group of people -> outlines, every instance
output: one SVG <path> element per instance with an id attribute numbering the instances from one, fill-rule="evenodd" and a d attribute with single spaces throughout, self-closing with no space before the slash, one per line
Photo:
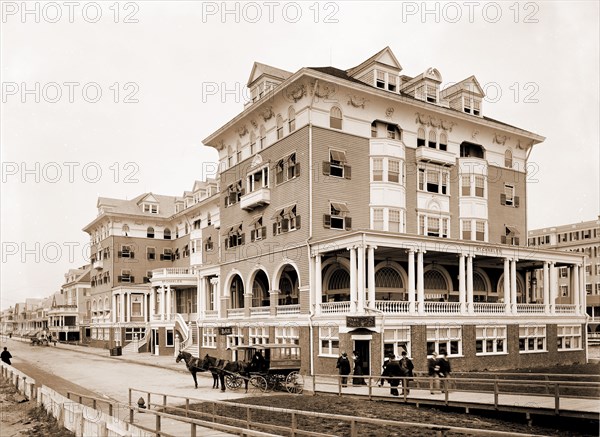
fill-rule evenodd
<path id="1" fill-rule="evenodd" d="M 387 378 L 390 385 L 390 394 L 393 396 L 399 396 L 398 386 L 402 386 L 402 393 L 406 392 L 407 396 L 410 392 L 409 383 L 413 375 L 414 364 L 404 349 L 399 360 L 393 353 L 388 355 L 384 360 L 383 367 L 383 371 L 378 385 L 382 387 Z M 443 352 L 439 354 L 433 352 L 432 356 L 428 360 L 428 374 L 430 378 L 430 393 L 433 394 L 440 391 L 440 379 L 448 377 L 451 371 L 450 363 Z M 345 351 L 343 352 L 337 361 L 336 367 L 339 371 L 342 387 L 346 387 L 348 383 L 348 376 L 351 372 L 351 362 Z M 353 385 L 365 385 L 361 361 L 358 354 L 355 350 L 353 353 L 354 370 Z"/>

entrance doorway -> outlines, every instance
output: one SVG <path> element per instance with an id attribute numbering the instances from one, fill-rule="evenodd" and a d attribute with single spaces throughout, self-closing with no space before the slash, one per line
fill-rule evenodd
<path id="1" fill-rule="evenodd" d="M 159 338 L 160 338 L 158 329 L 152 329 L 152 350 L 151 352 L 158 356 L 160 351 L 159 350 L 159 342 L 160 344 Z"/>
<path id="2" fill-rule="evenodd" d="M 367 375 L 371 375 L 370 362 L 370 340 L 359 340 L 355 339 L 354 344 L 353 351 L 355 351 L 359 356 L 363 374 Z"/>

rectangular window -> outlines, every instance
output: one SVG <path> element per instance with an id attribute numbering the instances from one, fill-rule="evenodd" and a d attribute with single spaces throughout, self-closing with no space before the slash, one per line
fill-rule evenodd
<path id="1" fill-rule="evenodd" d="M 390 209 L 389 212 L 389 231 L 394 232 L 401 232 L 401 214 L 400 210 Z"/>
<path id="2" fill-rule="evenodd" d="M 568 290 L 568 286 L 566 285 L 561 285 L 559 286 L 560 290 L 560 296 L 565 297 L 567 297 L 569 295 Z"/>
<path id="3" fill-rule="evenodd" d="M 143 295 L 131 295 L 132 302 L 131 303 L 131 315 L 135 317 L 141 317 L 142 315 L 142 311 Z"/>
<path id="4" fill-rule="evenodd" d="M 485 241 L 485 221 L 476 221 L 476 240 L 479 241 Z"/>
<path id="5" fill-rule="evenodd" d="M 135 339 L 142 340 L 145 336 L 146 330 L 142 327 L 133 327 L 129 328 L 126 328 L 125 333 L 125 341 L 132 341 Z"/>
<path id="6" fill-rule="evenodd" d="M 471 240 L 471 220 L 463 220 L 462 225 L 462 239 L 465 240 Z"/>
<path id="7" fill-rule="evenodd" d="M 383 89 L 385 89 L 385 72 L 381 71 L 377 71 L 376 82 L 376 87 Z"/>
<path id="8" fill-rule="evenodd" d="M 212 348 L 216 348 L 216 343 L 217 337 L 216 330 L 214 327 L 210 327 L 204 326 L 202 329 L 202 347 Z"/>
<path id="9" fill-rule="evenodd" d="M 378 182 L 383 180 L 383 159 L 379 158 L 373 158 L 373 171 L 372 180 Z"/>
<path id="10" fill-rule="evenodd" d="M 506 184 L 505 184 L 504 188 L 505 204 L 511 206 L 513 205 L 514 199 L 514 186 Z"/>
<path id="11" fill-rule="evenodd" d="M 388 90 L 394 92 L 395 92 L 397 87 L 396 83 L 397 83 L 396 77 L 388 73 Z"/>
<path id="12" fill-rule="evenodd" d="M 345 203 L 331 202 L 330 205 L 330 214 L 324 216 L 324 227 L 334 229 L 350 230 L 352 225 L 351 218 L 347 216 L 349 210 Z"/>
<path id="13" fill-rule="evenodd" d="M 269 343 L 269 327 L 249 327 L 249 345 L 260 345 Z"/>
<path id="14" fill-rule="evenodd" d="M 582 349 L 582 344 L 581 325 L 557 325 L 557 349 L 561 351 L 577 349 Z"/>
<path id="15" fill-rule="evenodd" d="M 429 83 L 426 87 L 426 94 L 427 92 L 426 99 L 427 101 L 432 103 L 436 103 L 437 101 L 437 91 L 435 86 L 433 85 L 429 85 Z"/>
<path id="16" fill-rule="evenodd" d="M 281 327 L 275 327 L 275 344 L 299 344 L 300 336 L 300 332 L 298 327 L 290 326 L 285 326 Z"/>
<path id="17" fill-rule="evenodd" d="M 240 345 L 244 344 L 244 339 L 242 327 L 234 326 L 232 328 L 232 334 L 227 335 L 227 348 L 231 348 Z M 236 360 L 238 359 L 235 352 L 233 359 Z"/>
<path id="18" fill-rule="evenodd" d="M 339 354 L 339 328 L 336 326 L 320 326 L 319 329 L 319 355 L 324 356 L 328 356 L 337 357 Z"/>
<path id="19" fill-rule="evenodd" d="M 388 162 L 388 182 L 399 183 L 400 179 L 399 180 L 400 168 L 400 162 L 397 160 L 390 159 Z"/>
<path id="20" fill-rule="evenodd" d="M 568 271 L 567 267 L 560 267 L 559 270 L 559 277 L 562 278 L 567 278 L 568 276 Z"/>
<path id="21" fill-rule="evenodd" d="M 471 188 L 470 175 L 463 175 L 461 178 L 461 195 L 464 196 L 469 196 L 471 195 L 470 190 L 471 192 Z"/>
<path id="22" fill-rule="evenodd" d="M 473 102 L 473 114 L 477 116 L 481 114 L 480 113 L 481 109 L 480 110 L 481 105 L 481 101 L 479 100 L 474 99 Z"/>
<path id="23" fill-rule="evenodd" d="M 373 208 L 373 229 L 376 230 L 384 230 L 384 228 L 383 209 L 379 208 L 375 208 L 374 210 Z"/>
<path id="24" fill-rule="evenodd" d="M 478 197 L 484 197 L 484 193 L 485 181 L 484 176 L 480 175 L 475 175 L 475 196 Z"/>
<path id="25" fill-rule="evenodd" d="M 476 327 L 476 355 L 506 354 L 506 336 L 507 328 L 505 325 L 496 326 L 480 325 Z"/>
<path id="26" fill-rule="evenodd" d="M 464 104 L 463 105 L 463 109 L 465 113 L 469 113 L 470 114 L 472 112 L 471 107 L 471 98 L 466 96 L 464 96 L 463 99 Z"/>
<path id="27" fill-rule="evenodd" d="M 346 153 L 342 151 L 332 150 L 330 152 L 329 171 L 329 175 L 337 177 L 349 179 L 350 177 L 349 173 L 350 167 L 346 164 L 347 160 L 346 157 Z"/>
<path id="28" fill-rule="evenodd" d="M 288 172 L 287 176 L 288 180 L 292 179 L 299 176 L 299 164 L 296 160 L 296 155 L 297 154 L 293 153 L 288 157 L 287 162 L 288 168 Z"/>
<path id="29" fill-rule="evenodd" d="M 165 331 L 166 336 L 166 340 L 165 345 L 168 347 L 173 347 L 174 345 L 174 334 L 173 329 L 171 329 L 167 328 Z"/>
<path id="30" fill-rule="evenodd" d="M 546 352 L 546 325 L 535 325 L 533 326 L 519 326 L 519 349 L 521 353 L 534 352 Z"/>
<path id="31" fill-rule="evenodd" d="M 459 326 L 427 326 L 427 356 L 431 355 L 434 351 L 440 354 L 445 354 L 450 357 L 462 355 L 462 328 Z"/>
<path id="32" fill-rule="evenodd" d="M 384 329 L 384 357 L 394 354 L 396 356 L 400 356 L 403 350 L 407 352 L 408 356 L 412 356 L 411 349 L 411 337 L 410 328 L 401 328 L 397 329 Z"/>
<path id="33" fill-rule="evenodd" d="M 150 260 L 154 260 L 156 259 L 155 248 L 153 247 L 147 247 L 147 259 Z"/>

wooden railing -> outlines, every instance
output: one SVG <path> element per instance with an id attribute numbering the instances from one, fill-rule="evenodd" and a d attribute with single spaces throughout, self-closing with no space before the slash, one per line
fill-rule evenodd
<path id="1" fill-rule="evenodd" d="M 345 301 L 343 302 L 335 302 L 321 303 L 321 311 L 323 314 L 338 313 L 346 313 L 350 311 L 350 301 Z"/>
<path id="2" fill-rule="evenodd" d="M 402 314 L 409 313 L 409 301 L 375 301 L 375 308 L 380 311 L 385 312 L 383 313 Z"/>

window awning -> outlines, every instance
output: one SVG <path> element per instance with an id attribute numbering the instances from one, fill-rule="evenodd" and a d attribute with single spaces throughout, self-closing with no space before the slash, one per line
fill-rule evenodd
<path id="1" fill-rule="evenodd" d="M 345 163 L 347 161 L 346 157 L 346 153 L 341 151 L 332 150 L 330 151 L 331 155 L 331 159 L 337 161 Z"/>
<path id="2" fill-rule="evenodd" d="M 282 215 L 284 210 L 282 209 L 278 210 L 277 210 L 271 218 L 271 219 L 275 219 L 281 216 Z"/>
<path id="3" fill-rule="evenodd" d="M 262 219 L 262 216 L 263 215 L 255 217 L 250 223 L 249 226 L 254 226 L 258 221 Z"/>
<path id="4" fill-rule="evenodd" d="M 506 235 L 508 236 L 519 235 L 519 232 L 516 227 L 512 226 L 505 226 L 506 228 Z"/>
<path id="5" fill-rule="evenodd" d="M 349 212 L 349 210 L 346 205 L 347 204 L 343 203 L 331 202 L 331 207 L 336 210 L 342 212 Z"/>
<path id="6" fill-rule="evenodd" d="M 283 215 L 288 215 L 292 213 L 292 210 L 297 206 L 295 205 L 291 205 L 293 206 L 289 206 L 283 209 Z"/>

